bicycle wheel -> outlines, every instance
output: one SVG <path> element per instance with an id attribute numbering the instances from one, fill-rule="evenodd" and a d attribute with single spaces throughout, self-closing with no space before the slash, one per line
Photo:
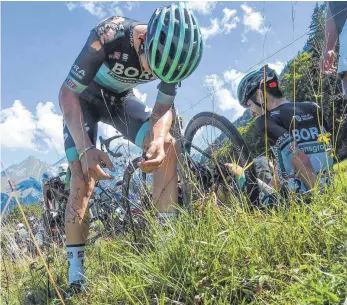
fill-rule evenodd
<path id="1" fill-rule="evenodd" d="M 50 212 L 44 210 L 41 217 L 42 219 L 44 230 L 44 236 L 45 244 L 50 247 L 53 243 L 60 244 L 58 245 L 62 245 L 65 243 L 65 239 L 64 234 L 65 236 L 64 214 L 65 210 L 64 211 L 57 209 L 59 210 L 54 210 Z M 54 201 L 58 200 L 54 198 L 52 200 L 53 202 L 54 207 L 55 205 Z"/>
<path id="2" fill-rule="evenodd" d="M 126 215 L 129 220 L 133 230 L 139 227 L 143 227 L 144 223 L 143 215 L 145 211 L 149 210 L 151 206 L 152 196 L 152 191 L 153 179 L 151 174 L 147 174 L 141 171 L 137 164 L 141 160 L 141 156 L 129 162 L 128 166 L 124 172 L 123 178 L 122 191 L 122 197 L 123 207 L 127 210 Z"/>
<path id="3" fill-rule="evenodd" d="M 233 186 L 231 190 L 234 194 L 238 196 L 240 192 L 236 187 L 233 177 L 223 170 L 225 163 L 233 163 L 247 169 L 245 173 L 247 181 L 246 193 L 252 204 L 258 204 L 259 191 L 257 184 L 255 168 L 251 162 L 252 158 L 248 148 L 238 131 L 229 120 L 222 116 L 211 112 L 202 112 L 193 117 L 186 128 L 185 135 L 185 142 L 184 147 L 186 152 L 190 155 L 191 161 L 195 163 L 195 170 L 199 168 L 200 182 L 202 179 L 202 184 L 206 185 L 208 179 L 213 181 L 218 177 L 228 174 L 227 181 Z M 201 178 L 202 169 L 205 169 L 205 175 Z M 224 178 L 223 182 L 227 182 Z M 206 168 L 208 169 L 206 175 Z"/>

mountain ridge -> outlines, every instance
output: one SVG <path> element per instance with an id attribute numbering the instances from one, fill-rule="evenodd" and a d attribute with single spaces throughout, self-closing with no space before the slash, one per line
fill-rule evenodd
<path id="1" fill-rule="evenodd" d="M 17 193 L 20 203 L 24 205 L 30 205 L 38 202 L 42 200 L 42 188 L 40 180 L 43 173 L 53 167 L 48 164 L 31 155 L 19 163 L 13 164 L 1 172 L 1 214 L 8 203 L 8 207 L 5 214 L 9 213 L 13 207 L 17 205 L 15 198 L 11 198 L 10 202 L 8 202 L 11 196 L 11 188 L 10 183 Z"/>

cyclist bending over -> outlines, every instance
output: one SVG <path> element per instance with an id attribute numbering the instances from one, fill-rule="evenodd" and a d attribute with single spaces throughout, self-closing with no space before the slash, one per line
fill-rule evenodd
<path id="1" fill-rule="evenodd" d="M 249 107 L 252 113 L 257 116 L 256 125 L 261 130 L 266 133 L 275 159 L 276 167 L 276 171 L 280 184 L 287 186 L 290 191 L 299 191 L 304 192 L 310 190 L 317 184 L 321 189 L 328 181 L 327 172 L 333 164 L 333 160 L 329 155 L 330 145 L 321 141 L 326 133 L 324 121 L 320 123 L 321 116 L 319 116 L 320 109 L 318 105 L 312 102 L 299 102 L 295 103 L 287 101 L 279 87 L 278 75 L 266 65 L 260 69 L 247 74 L 241 81 L 238 87 L 238 99 L 241 105 L 245 107 Z"/>
<path id="2" fill-rule="evenodd" d="M 102 160 L 110 170 L 115 171 L 107 154 L 95 148 L 98 121 L 114 126 L 129 140 L 145 151 L 147 159 L 139 163 L 141 170 L 153 173 L 153 199 L 160 217 L 167 217 L 174 213 L 172 202 L 177 202 L 178 193 L 177 184 L 177 158 L 174 146 L 175 141 L 169 132 L 172 122 L 172 107 L 176 93 L 181 81 L 189 76 L 197 67 L 201 59 L 203 46 L 201 33 L 197 20 L 183 2 L 156 9 L 148 24 L 143 24 L 128 18 L 115 16 L 106 19 L 92 29 L 85 45 L 72 66 L 69 74 L 60 90 L 59 99 L 64 118 L 64 133 L 66 154 L 71 171 L 70 194 L 65 215 L 66 223 L 67 253 L 69 262 L 69 285 L 78 288 L 84 280 L 84 269 L 83 265 L 84 247 L 88 233 L 87 206 L 96 180 L 113 179 L 99 166 Z M 157 79 L 161 80 L 153 112 L 133 94 L 133 88 Z"/>

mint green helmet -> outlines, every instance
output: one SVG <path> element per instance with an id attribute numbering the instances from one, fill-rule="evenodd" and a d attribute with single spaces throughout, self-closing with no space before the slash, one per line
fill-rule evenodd
<path id="1" fill-rule="evenodd" d="M 167 83 L 176 83 L 188 77 L 197 67 L 201 59 L 203 48 L 203 43 L 201 31 L 198 23 L 190 8 L 189 10 L 184 2 L 178 2 L 178 3 L 156 9 L 148 24 L 144 46 L 147 60 L 154 74 L 163 81 Z"/>

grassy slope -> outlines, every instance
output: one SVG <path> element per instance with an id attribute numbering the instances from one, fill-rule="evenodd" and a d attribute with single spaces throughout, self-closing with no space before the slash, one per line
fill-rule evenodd
<path id="1" fill-rule="evenodd" d="M 86 274 L 88 278 L 89 292 L 75 297 L 66 304 L 278 304 L 342 304 L 347 294 L 347 178 L 347 162 L 339 165 L 339 173 L 326 195 L 313 197 L 313 203 L 306 205 L 290 202 L 284 207 L 276 211 L 250 213 L 239 208 L 215 207 L 213 196 L 201 206 L 191 215 L 183 214 L 177 223 L 161 233 L 154 225 L 141 239 L 142 247 L 136 248 L 122 239 L 115 241 L 100 240 L 94 245 L 87 247 Z M 5 279 L 4 266 L 2 266 L 2 295 L 8 295 L 9 304 L 19 304 L 19 298 L 25 294 L 23 287 L 28 286 L 34 294 L 45 290 L 45 283 L 40 282 L 38 275 L 30 275 L 27 261 L 13 268 L 7 263 L 8 286 Z M 65 254 L 61 249 L 51 253 L 54 261 L 51 267 L 54 277 L 62 289 L 66 288 L 66 271 Z M 51 299 L 51 304 L 59 304 L 59 301 Z M 171 299 L 182 303 L 172 303 Z M 38 304 L 46 304 L 43 300 Z"/>

